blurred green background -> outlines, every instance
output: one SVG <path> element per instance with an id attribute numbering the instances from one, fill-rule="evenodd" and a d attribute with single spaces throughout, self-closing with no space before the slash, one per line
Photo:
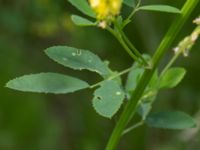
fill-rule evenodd
<path id="1" fill-rule="evenodd" d="M 81 28 L 76 26 L 71 22 L 70 17 L 71 13 L 81 14 L 65 0 L 0 0 L 0 150 L 103 150 L 115 123 L 114 120 L 108 120 L 96 114 L 91 105 L 92 91 L 86 90 L 74 94 L 62 95 L 47 95 L 41 94 L 23 93 L 4 88 L 5 83 L 9 80 L 21 75 L 48 71 L 64 73 L 78 77 L 86 80 L 90 83 L 95 83 L 101 79 L 97 75 L 86 71 L 78 72 L 63 67 L 53 62 L 45 56 L 43 50 L 48 47 L 56 45 L 67 45 L 91 50 L 105 60 L 109 60 L 111 68 L 119 71 L 130 66 L 132 61 L 122 48 L 110 34 L 98 28 Z M 153 111 L 166 110 L 174 110 L 176 109 L 187 112 L 195 118 L 198 125 L 200 124 L 200 80 L 198 79 L 200 75 L 199 59 L 200 51 L 200 42 L 198 41 L 189 57 L 179 59 L 176 64 L 185 67 L 188 71 L 186 76 L 181 85 L 171 90 L 161 92 L 154 106 Z M 123 137 L 118 150 L 197 150 L 200 146 L 200 128 L 183 131 L 175 131 L 154 129 L 144 126 Z M 152 54 L 155 50 L 174 17 L 174 15 L 161 13 L 140 12 L 135 16 L 134 21 L 124 30 L 136 46 L 143 53 L 148 53 Z M 199 5 L 173 45 L 174 46 L 196 26 L 191 23 L 193 19 L 198 16 L 200 5 Z M 144 0 L 142 4 L 169 4 L 179 8 L 183 5 L 184 1 L 180 0 L 168 1 L 170 0 Z M 172 49 L 162 62 L 164 64 L 173 54 Z M 127 15 L 130 10 L 128 7 L 123 7 L 123 15 Z"/>

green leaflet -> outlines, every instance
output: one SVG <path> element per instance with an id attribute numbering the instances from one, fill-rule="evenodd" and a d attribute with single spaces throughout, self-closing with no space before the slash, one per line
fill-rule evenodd
<path id="1" fill-rule="evenodd" d="M 88 83 L 79 79 L 72 77 L 56 73 L 38 73 L 40 74 L 35 74 L 27 75 L 14 79 L 10 81 L 6 84 L 6 87 L 16 90 L 27 92 L 50 93 L 57 94 L 62 94 L 74 92 L 85 88 L 89 87 Z"/>
<path id="2" fill-rule="evenodd" d="M 88 0 L 68 0 L 70 3 L 80 11 L 85 14 L 91 17 L 95 18 L 96 15 L 95 14 L 89 5 L 87 1 Z"/>
<path id="3" fill-rule="evenodd" d="M 177 67 L 173 67 L 175 68 L 171 68 L 166 71 L 162 77 L 160 77 L 159 89 L 160 88 L 172 88 L 176 86 L 181 82 L 184 77 L 186 73 L 186 70 L 183 68 Z"/>
<path id="4" fill-rule="evenodd" d="M 136 62 L 135 62 L 132 67 L 132 70 L 129 72 L 125 87 L 125 89 L 127 92 L 134 91 L 143 73 L 145 69 Z M 157 71 L 156 71 L 151 80 L 147 88 L 147 89 L 151 88 L 149 89 L 156 89 L 157 87 L 158 82 L 157 84 L 158 75 Z M 149 61 L 150 60 L 150 56 L 146 55 L 143 55 L 143 57 L 144 57 L 146 61 Z"/>
<path id="5" fill-rule="evenodd" d="M 157 96 L 157 92 L 159 91 L 154 90 L 156 91 L 152 90 L 147 91 L 149 92 L 144 93 L 142 98 L 141 99 L 137 109 L 138 114 L 142 117 L 142 121 L 143 119 L 144 121 L 150 112 L 152 108 L 152 104 L 153 104 Z"/>
<path id="6" fill-rule="evenodd" d="M 139 80 L 141 77 L 144 71 L 144 67 L 143 69 L 141 65 L 140 67 L 140 63 L 139 65 L 138 62 L 134 62 L 132 66 L 132 68 L 128 75 L 127 80 L 125 86 L 125 90 L 128 92 L 135 90 L 136 87 L 139 81 Z M 149 55 L 144 54 L 143 57 L 146 61 L 149 61 L 151 59 Z"/>
<path id="7" fill-rule="evenodd" d="M 134 7 L 136 3 L 136 0 L 123 0 L 123 1 L 127 6 Z"/>
<path id="8" fill-rule="evenodd" d="M 66 46 L 55 46 L 53 47 L 47 48 L 45 51 L 48 56 L 53 60 L 62 65 L 66 67 L 69 67 L 73 69 L 80 70 L 86 69 L 97 73 L 104 77 L 108 75 L 109 74 L 109 70 L 105 64 L 105 63 L 101 61 L 101 60 L 98 56 L 94 54 L 89 51 L 75 48 Z"/>
<path id="9" fill-rule="evenodd" d="M 77 15 L 72 15 L 71 18 L 74 23 L 75 24 L 79 26 L 94 26 L 97 24 L 87 19 Z"/>
<path id="10" fill-rule="evenodd" d="M 176 13 L 180 14 L 180 10 L 177 8 L 171 6 L 165 5 L 145 5 L 147 6 L 142 6 L 138 8 L 139 10 L 154 11 L 164 12 L 171 13 Z"/>
<path id="11" fill-rule="evenodd" d="M 194 121 L 189 115 L 182 112 L 176 111 L 170 112 L 172 111 L 168 111 L 166 112 L 162 112 L 154 113 L 150 115 L 147 117 L 146 122 L 149 126 L 157 128 L 172 129 L 183 129 L 192 128 L 196 126 L 195 122 Z"/>
<path id="12" fill-rule="evenodd" d="M 125 95 L 119 84 L 115 81 L 111 80 L 107 81 L 104 81 L 101 85 L 101 87 L 97 89 L 94 93 L 93 104 L 93 106 L 97 113 L 104 117 L 111 118 L 119 109 L 122 104 L 125 97 Z"/>
<path id="13" fill-rule="evenodd" d="M 141 77 L 143 72 L 144 72 L 144 69 L 143 68 L 135 67 L 133 65 L 133 68 L 128 75 L 128 76 L 125 87 L 126 91 L 133 91 L 136 87 Z"/>

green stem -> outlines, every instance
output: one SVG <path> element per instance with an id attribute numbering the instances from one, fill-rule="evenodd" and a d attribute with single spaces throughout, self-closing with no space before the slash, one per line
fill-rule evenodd
<path id="1" fill-rule="evenodd" d="M 121 115 L 119 120 L 115 127 L 107 144 L 106 149 L 107 150 L 115 150 L 124 129 L 128 123 L 132 118 L 136 111 L 136 107 L 145 89 L 159 64 L 160 61 L 166 52 L 167 51 L 177 35 L 189 17 L 191 13 L 197 4 L 198 4 L 199 0 L 187 0 L 184 5 L 181 11 L 181 15 L 178 16 L 175 20 L 171 26 L 168 31 L 157 50 L 154 55 L 152 59 L 152 69 L 146 69 L 142 76 L 142 77 L 133 94 L 130 101 L 127 104 L 124 110 Z"/>
<path id="2" fill-rule="evenodd" d="M 124 135 L 133 130 L 143 125 L 144 123 L 143 119 L 142 121 L 139 122 L 128 128 L 123 131 L 122 135 Z"/>
<path id="3" fill-rule="evenodd" d="M 138 2 L 134 9 L 133 10 L 128 17 L 124 20 L 123 24 L 123 28 L 129 23 L 131 22 L 131 19 L 134 15 L 139 9 L 138 9 L 141 3 L 141 0 L 138 0 Z"/>
<path id="4" fill-rule="evenodd" d="M 176 51 L 175 54 L 167 64 L 162 71 L 160 75 L 160 77 L 164 75 L 167 70 L 171 67 L 178 58 L 180 55 L 184 53 L 184 50 L 186 50 L 188 46 L 188 44 L 191 45 L 189 50 L 188 48 L 188 52 L 191 48 L 192 49 L 193 46 L 195 41 L 190 41 L 189 40 L 189 44 L 187 41 L 186 45 L 185 43 L 183 48 L 182 46 L 180 50 L 179 46 L 177 47 L 178 49 L 177 53 Z M 197 32 L 199 35 L 200 29 L 200 28 L 198 25 L 194 30 L 190 36 L 191 39 L 193 37 L 191 37 L 193 33 Z M 192 44 L 190 43 L 192 42 Z"/>
<path id="5" fill-rule="evenodd" d="M 117 26 L 119 25 L 115 25 L 115 28 L 118 30 L 116 31 L 109 27 L 107 29 L 120 43 L 126 51 L 132 58 L 140 63 L 143 63 L 145 66 L 145 67 L 150 68 L 150 66 L 143 57 L 140 53 L 134 46 L 126 36 L 122 30 Z M 142 62 L 140 62 L 140 59 L 139 61 L 138 57 L 140 58 Z"/>
<path id="6" fill-rule="evenodd" d="M 195 43 L 196 39 L 197 40 L 196 38 L 193 42 L 192 38 L 194 37 L 191 37 L 195 34 L 199 34 L 196 36 L 199 36 L 200 32 L 200 26 L 197 26 L 191 34 L 192 35 L 188 36 L 188 41 L 184 43 L 184 45 L 180 47 L 180 45 L 177 46 L 178 50 L 169 62 L 165 67 L 161 73 L 160 76 L 161 78 L 170 67 L 171 67 L 181 54 L 185 55 L 184 54 L 184 52 L 186 49 L 187 51 L 188 49 L 188 54 L 190 49 L 191 50 Z M 188 44 L 189 46 L 190 44 L 189 49 L 188 48 Z M 182 43 L 182 42 L 183 41 L 179 42 Z M 184 42 L 184 39 L 183 40 Z"/>
<path id="7" fill-rule="evenodd" d="M 112 76 L 107 79 L 106 80 L 112 80 L 127 73 L 131 71 L 132 67 L 130 67 Z M 104 80 L 102 81 L 101 81 L 97 83 L 90 86 L 89 88 L 91 88 L 91 89 L 96 87 L 100 85 L 101 85 L 101 82 L 102 84 L 105 80 Z"/>
<path id="8" fill-rule="evenodd" d="M 119 36 L 119 33 L 116 33 L 112 28 L 108 27 L 107 30 L 116 38 L 126 51 L 132 58 L 133 60 L 138 61 L 139 61 L 137 56 L 134 54 L 132 52 L 126 44 L 120 34 Z"/>
<path id="9" fill-rule="evenodd" d="M 152 68 L 149 66 L 151 65 L 147 63 L 147 62 L 140 53 L 130 41 L 126 35 L 125 35 L 123 31 L 121 31 L 121 34 L 127 44 L 137 56 L 141 59 L 145 66 L 147 66 L 147 68 Z"/>
<path id="10" fill-rule="evenodd" d="M 172 65 L 177 59 L 180 55 L 181 53 L 182 52 L 177 52 L 179 53 L 176 53 L 165 67 L 162 71 L 160 75 L 161 78 Z"/>

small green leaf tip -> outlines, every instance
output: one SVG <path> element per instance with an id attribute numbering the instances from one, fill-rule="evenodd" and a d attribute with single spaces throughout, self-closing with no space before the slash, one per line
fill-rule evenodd
<path id="1" fill-rule="evenodd" d="M 134 7 L 135 7 L 136 1 L 137 0 L 123 0 L 123 3 L 127 5 L 127 6 Z"/>
<path id="2" fill-rule="evenodd" d="M 95 18 L 96 16 L 94 12 L 90 6 L 89 5 L 87 1 L 88 0 L 68 0 L 71 4 L 84 14 L 88 15 L 89 16 Z"/>
<path id="3" fill-rule="evenodd" d="M 94 26 L 97 24 L 87 19 L 77 15 L 72 15 L 71 18 L 74 23 L 75 24 L 79 26 Z"/>

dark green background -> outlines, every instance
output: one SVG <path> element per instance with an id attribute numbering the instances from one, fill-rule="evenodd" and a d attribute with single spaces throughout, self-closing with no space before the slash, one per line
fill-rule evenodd
<path id="1" fill-rule="evenodd" d="M 41 94 L 23 93 L 4 88 L 5 83 L 9 80 L 21 75 L 48 71 L 64 73 L 78 77 L 88 81 L 90 83 L 94 83 L 100 80 L 99 76 L 86 71 L 80 72 L 65 68 L 55 63 L 45 56 L 44 51 L 45 48 L 56 45 L 67 45 L 91 50 L 105 60 L 109 60 L 111 68 L 119 71 L 131 66 L 132 61 L 130 57 L 124 52 L 122 48 L 110 34 L 98 28 L 81 28 L 76 26 L 71 22 L 70 17 L 71 13 L 81 14 L 65 0 L 0 0 L 0 150 L 103 150 L 111 132 L 114 126 L 114 120 L 108 120 L 96 114 L 91 105 L 92 94 L 92 90 L 85 90 L 74 94 L 62 95 L 47 95 Z M 199 59 L 200 51 L 200 42 L 198 41 L 188 57 L 179 59 L 176 64 L 184 67 L 188 70 L 187 74 L 181 85 L 171 90 L 161 92 L 154 106 L 153 111 L 166 110 L 179 110 L 184 111 L 195 117 L 198 125 L 200 118 L 200 82 L 199 78 L 200 74 Z M 200 145 L 200 130 L 175 131 L 154 129 L 144 126 L 124 136 L 120 144 L 119 150 L 197 150 Z M 131 40 L 142 53 L 153 53 L 161 40 L 174 17 L 174 15 L 162 13 L 139 12 L 134 18 L 134 22 L 128 25 L 125 31 Z M 178 42 L 185 36 L 191 32 L 195 26 L 191 21 L 198 16 L 200 5 L 199 5 L 173 44 L 174 48 Z M 183 0 L 176 0 L 172 1 L 166 0 L 144 0 L 142 4 L 169 4 L 181 8 L 184 2 Z M 161 66 L 174 54 L 170 49 L 168 54 L 163 61 Z M 123 7 L 123 15 L 127 15 L 130 10 L 128 7 Z"/>

